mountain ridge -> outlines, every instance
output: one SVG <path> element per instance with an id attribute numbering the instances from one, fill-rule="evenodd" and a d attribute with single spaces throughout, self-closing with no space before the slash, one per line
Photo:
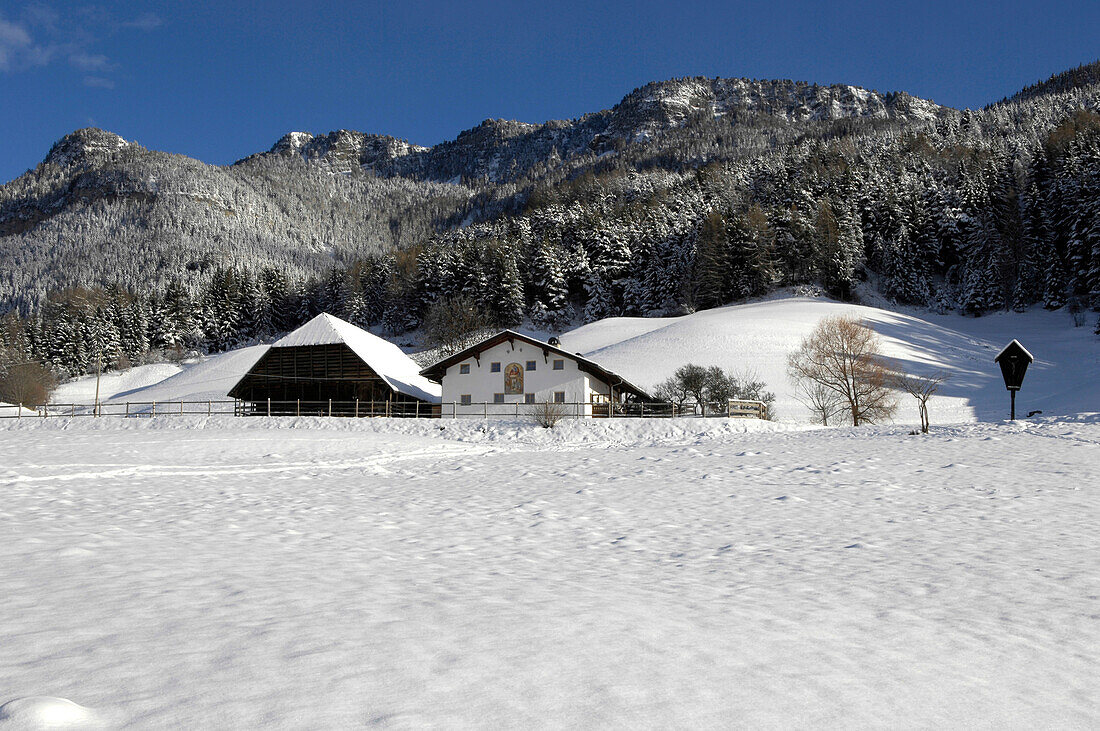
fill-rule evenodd
<path id="1" fill-rule="evenodd" d="M 928 121 L 957 110 L 902 92 L 883 93 L 848 84 L 819 85 L 807 82 L 740 78 L 684 77 L 649 83 L 630 92 L 613 107 L 566 120 L 556 119 L 536 123 L 489 117 L 476 126 L 459 132 L 454 139 L 426 147 L 397 137 L 342 128 L 324 134 L 294 130 L 283 135 L 269 150 L 250 154 L 227 167 L 268 155 L 299 155 L 307 162 L 319 162 L 346 173 L 352 164 L 385 176 L 419 177 L 441 183 L 461 174 L 453 160 L 457 151 L 498 146 L 520 138 L 548 136 L 566 145 L 569 152 L 590 149 L 607 152 L 617 143 L 639 142 L 683 124 L 692 114 L 765 114 L 789 121 L 823 121 L 859 117 Z M 43 162 L 66 166 L 111 153 L 133 143 L 110 131 L 84 127 L 64 136 L 53 145 Z M 508 179 L 509 174 L 483 168 L 480 174 L 496 183 Z"/>
<path id="2" fill-rule="evenodd" d="M 690 247 L 708 207 L 728 208 L 754 201 L 777 213 L 802 205 L 812 219 L 811 197 L 828 196 L 859 207 L 866 236 L 880 236 L 879 224 L 866 218 L 869 193 L 853 182 L 823 184 L 814 178 L 847 175 L 886 177 L 913 163 L 905 186 L 929 185 L 930 203 L 951 213 L 988 189 L 987 179 L 955 192 L 959 179 L 1002 158 L 1017 159 L 1022 170 L 1053 128 L 1076 111 L 1100 110 L 1100 83 L 1095 83 L 1091 65 L 1052 76 L 1052 80 L 983 110 L 958 110 L 903 92 L 883 93 L 852 85 L 738 78 L 686 77 L 644 84 L 625 95 L 612 107 L 570 119 L 534 123 L 490 118 L 430 148 L 391 136 L 342 129 L 323 134 L 289 131 L 265 150 L 221 166 L 144 147 L 108 131 L 85 127 L 60 138 L 34 169 L 0 187 L 0 312 L 13 306 L 26 314 L 45 303 L 48 292 L 82 286 L 164 287 L 175 279 L 201 287 L 216 269 L 237 266 L 275 267 L 301 278 L 371 256 L 429 246 L 442 237 L 501 240 L 532 211 L 548 204 L 577 206 L 569 246 L 580 246 L 604 216 L 623 216 L 641 201 L 658 209 L 685 193 L 691 202 L 663 212 L 674 234 Z M 650 256 L 654 243 L 625 230 L 621 257 Z M 813 196 L 793 188 L 805 176 Z M 871 244 L 859 259 L 877 256 Z"/>

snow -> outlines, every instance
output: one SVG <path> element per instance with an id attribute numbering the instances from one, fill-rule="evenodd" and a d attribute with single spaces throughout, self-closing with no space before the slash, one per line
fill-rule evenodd
<path id="1" fill-rule="evenodd" d="M 24 407 L 21 408 L 17 405 L 11 404 L 4 402 L 0 402 L 0 417 L 31 416 L 38 416 L 38 411 Z"/>
<path id="2" fill-rule="evenodd" d="M 401 350 L 398 346 L 327 313 L 322 313 L 273 344 L 274 348 L 334 344 L 345 344 L 394 390 L 426 401 L 439 403 L 441 396 L 441 386 L 420 375 L 420 366 Z"/>
<path id="3" fill-rule="evenodd" d="M 103 727 L 92 710 L 81 706 L 66 699 L 42 696 L 14 699 L 0 706 L 0 723 L 4 729 L 19 727 L 28 729 L 55 728 L 86 729 Z"/>
<path id="4" fill-rule="evenodd" d="M 1021 350 L 1030 361 L 1034 361 L 1034 358 L 1029 351 L 1020 344 L 1019 341 L 1014 339 L 1001 350 L 994 359 L 995 361 L 999 361 L 1002 356 L 1011 348 L 1015 346 Z"/>
<path id="5" fill-rule="evenodd" d="M 114 402 L 191 401 L 226 400 L 228 392 L 268 349 L 268 345 L 255 345 L 209 356 L 196 363 L 186 365 L 183 370 L 161 381 L 146 387 L 118 393 L 106 400 Z"/>
<path id="6" fill-rule="evenodd" d="M 894 312 L 879 308 L 839 303 L 827 299 L 795 296 L 717 308 L 675 318 L 609 318 L 560 335 L 562 349 L 580 353 L 643 387 L 653 387 L 687 362 L 755 373 L 777 394 L 777 411 L 781 419 L 806 420 L 809 412 L 795 399 L 795 388 L 786 375 L 786 358 L 823 317 L 848 314 L 865 320 L 883 339 L 884 354 L 910 373 L 927 374 L 944 369 L 951 377 L 929 404 L 934 424 L 995 420 L 1007 417 L 1009 400 L 994 358 L 1007 342 L 1017 338 L 1037 356 L 1018 395 L 1017 411 L 1041 410 L 1046 414 L 1074 414 L 1084 408 L 1100 409 L 1100 344 L 1090 328 L 1074 328 L 1067 314 L 1036 309 L 1023 313 L 994 313 L 977 319 L 948 314 Z M 914 400 L 901 398 L 898 423 L 920 423 Z"/>
<path id="7" fill-rule="evenodd" d="M 1100 505 L 1100 413 L 1069 418 L 940 426 L 922 437 L 901 426 L 833 429 L 720 419 L 574 421 L 551 430 L 507 421 L 163 417 L 146 419 L 10 420 L 0 423 L 0 627 L 0 704 L 43 695 L 69 699 L 124 728 L 552 727 L 877 727 L 1090 728 L 1100 724 L 1097 602 Z M 0 730 L 15 729 L 13 705 Z"/>
<path id="8" fill-rule="evenodd" d="M 106 401 L 139 389 L 154 385 L 181 372 L 184 367 L 169 363 L 158 363 L 133 367 L 124 371 L 108 372 L 101 374 L 99 386 L 99 397 L 101 401 Z M 54 403 L 71 403 L 86 404 L 94 403 L 96 392 L 96 375 L 87 375 L 62 384 L 53 393 L 50 400 Z"/>

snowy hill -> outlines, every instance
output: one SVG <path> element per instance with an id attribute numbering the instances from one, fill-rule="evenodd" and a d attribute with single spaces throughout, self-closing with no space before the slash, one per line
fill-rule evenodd
<path id="1" fill-rule="evenodd" d="M 911 373 L 930 373 L 943 368 L 953 375 L 930 405 L 934 424 L 998 420 L 1005 418 L 1008 399 L 992 357 L 1010 340 L 1017 337 L 1037 356 L 1017 401 L 1020 414 L 1041 408 L 1046 415 L 1100 410 L 1100 346 L 1089 328 L 1073 328 L 1067 314 L 1036 309 L 1024 314 L 1001 313 L 979 318 L 924 313 L 917 315 L 806 297 L 786 297 L 748 304 L 726 306 L 676 318 L 610 318 L 586 325 L 560 336 L 563 349 L 579 352 L 640 385 L 651 388 L 685 363 L 716 365 L 735 372 L 754 372 L 776 392 L 780 420 L 804 421 L 809 413 L 797 402 L 786 376 L 786 357 L 822 318 L 847 313 L 867 320 L 883 338 L 885 353 Z M 122 401 L 219 400 L 256 361 L 268 346 L 254 346 L 210 357 L 160 381 L 125 390 L 102 385 L 105 400 Z M 73 394 L 82 393 L 90 401 L 88 378 L 61 387 L 54 401 L 82 400 Z M 915 407 L 903 398 L 897 420 L 902 423 L 917 423 Z M 126 378 L 132 383 L 147 370 L 135 367 Z"/>
<path id="2" fill-rule="evenodd" d="M 786 378 L 786 358 L 822 317 L 851 314 L 868 321 L 883 338 L 885 356 L 895 360 L 908 372 L 918 374 L 944 369 L 952 376 L 931 403 L 933 421 L 948 423 L 1006 418 L 1008 398 L 993 358 L 1013 337 L 1025 342 L 1036 356 L 1018 400 L 1018 412 L 1040 409 L 1050 415 L 1100 410 L 1100 344 L 1088 328 L 1073 328 L 1068 314 L 1037 309 L 1022 314 L 998 313 L 979 318 L 923 313 L 919 316 L 819 299 L 796 297 L 712 309 L 677 318 L 611 318 L 587 325 L 561 336 L 562 347 L 588 356 L 642 386 L 651 386 L 668 377 L 680 365 L 689 362 L 757 373 L 776 393 L 779 418 L 802 420 L 808 413 L 794 398 L 793 388 Z M 898 422 L 917 422 L 917 414 L 912 404 L 902 399 Z"/>
<path id="3" fill-rule="evenodd" d="M 127 370 L 103 373 L 99 379 L 99 398 L 103 401 L 108 401 L 119 395 L 137 391 L 159 383 L 183 371 L 186 367 L 169 363 L 156 363 L 133 367 Z M 97 377 L 93 375 L 87 375 L 62 384 L 52 393 L 51 401 L 55 403 L 74 403 L 78 404 L 95 403 Z"/>

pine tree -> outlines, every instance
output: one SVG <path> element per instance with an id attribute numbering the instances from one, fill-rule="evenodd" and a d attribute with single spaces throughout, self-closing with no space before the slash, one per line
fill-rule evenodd
<path id="1" fill-rule="evenodd" d="M 591 270 L 585 284 L 586 296 L 587 300 L 584 311 L 584 322 L 593 322 L 616 315 L 613 295 L 611 285 L 599 272 Z"/>
<path id="2" fill-rule="evenodd" d="M 695 299 L 698 306 L 704 308 L 717 306 L 725 302 L 730 294 L 728 284 L 730 264 L 729 240 L 726 217 L 719 211 L 710 211 L 704 218 L 698 234 L 694 269 Z"/>
<path id="3" fill-rule="evenodd" d="M 513 327 L 522 323 L 525 306 L 523 287 L 514 254 L 501 245 L 494 249 L 490 260 L 494 267 L 493 280 L 487 298 L 485 310 L 499 327 Z"/>
<path id="4" fill-rule="evenodd" d="M 532 247 L 528 270 L 529 291 L 532 301 L 541 302 L 548 312 L 559 312 L 566 307 L 568 290 L 558 250 L 551 244 L 548 238 L 544 236 L 536 240 Z"/>

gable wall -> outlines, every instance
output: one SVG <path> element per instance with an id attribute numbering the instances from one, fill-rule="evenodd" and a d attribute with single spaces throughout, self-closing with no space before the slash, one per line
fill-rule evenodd
<path id="1" fill-rule="evenodd" d="M 515 414 L 515 404 L 523 404 L 525 393 L 534 393 L 536 402 L 553 402 L 555 391 L 564 391 L 567 403 L 590 403 L 592 393 L 608 394 L 608 386 L 580 370 L 573 359 L 550 352 L 546 356 L 542 348 L 516 339 L 514 343 L 504 342 L 481 351 L 480 361 L 472 357 L 450 366 L 442 379 L 444 414 L 450 414 L 454 407 L 459 414 L 480 414 L 484 412 L 483 402 L 489 404 L 488 413 Z M 507 366 L 516 362 L 523 368 L 524 394 L 505 394 L 505 381 Z M 493 407 L 495 394 L 504 394 L 505 404 L 513 405 L 503 409 Z M 465 393 L 471 396 L 472 406 L 461 407 L 461 398 Z M 560 359 L 564 361 L 562 371 L 553 370 L 553 362 Z M 535 371 L 526 370 L 526 361 L 535 361 Z M 494 373 L 491 368 L 493 361 L 501 364 L 500 372 Z M 462 364 L 468 364 L 470 372 L 465 374 L 460 373 Z"/>

